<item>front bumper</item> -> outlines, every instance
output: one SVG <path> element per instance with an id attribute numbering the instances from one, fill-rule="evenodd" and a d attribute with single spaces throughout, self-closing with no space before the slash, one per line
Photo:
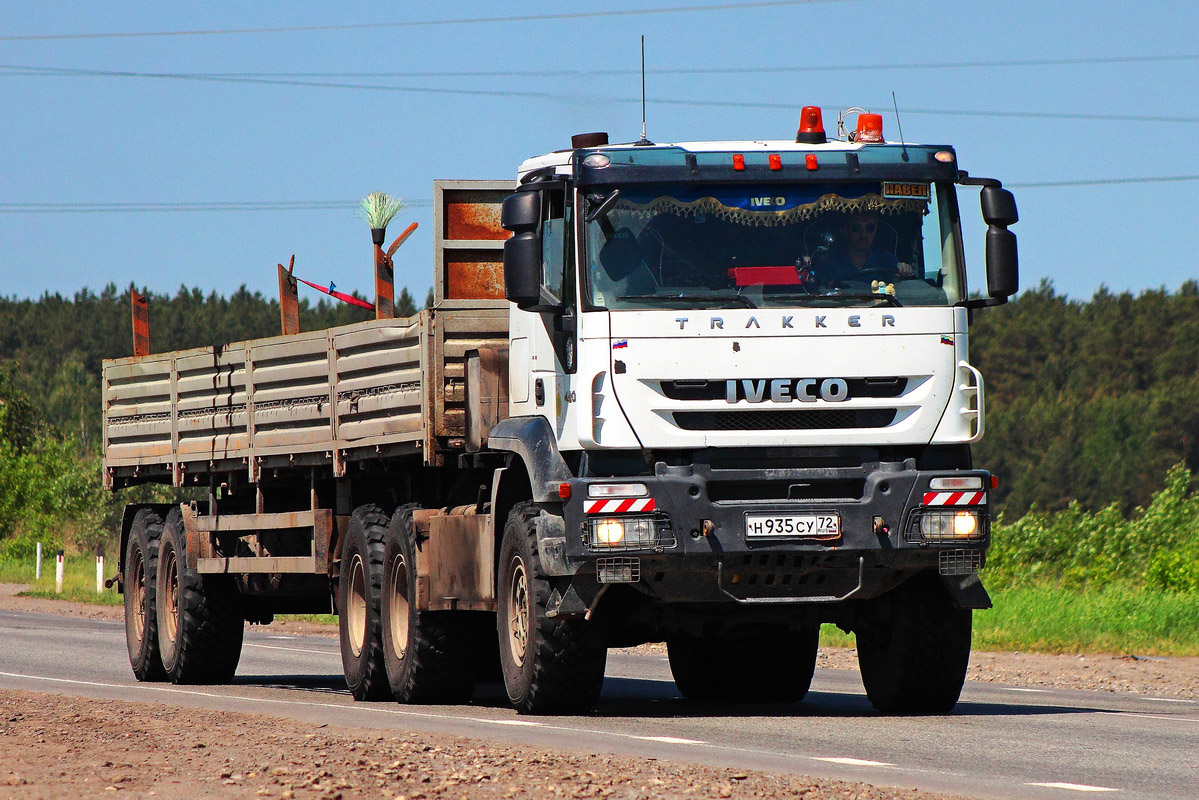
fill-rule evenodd
<path id="1" fill-rule="evenodd" d="M 909 461 L 820 469 L 716 469 L 704 464 L 671 467 L 660 464 L 652 477 L 571 479 L 571 498 L 563 503 L 563 530 L 553 543 L 555 572 L 574 575 L 579 584 L 623 583 L 665 603 L 816 603 L 869 598 L 882 594 L 917 571 L 936 569 L 944 575 L 968 575 L 982 567 L 989 542 L 989 517 L 986 492 L 943 493 L 930 491 L 932 477 L 979 477 L 982 487 L 990 487 L 990 474 L 984 471 L 920 471 Z M 763 539 L 746 536 L 746 514 L 837 514 L 840 519 L 840 537 L 825 541 L 797 536 Z M 600 548 L 591 545 L 588 521 L 599 513 L 606 517 L 656 517 L 661 534 L 656 547 Z M 975 538 L 922 541 L 911 533 L 915 518 L 951 500 L 979 517 Z M 589 512 L 588 486 L 625 482 L 646 484 L 653 511 Z"/>

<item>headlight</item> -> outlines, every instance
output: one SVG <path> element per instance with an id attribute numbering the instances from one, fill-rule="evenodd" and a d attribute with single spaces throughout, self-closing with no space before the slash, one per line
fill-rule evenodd
<path id="1" fill-rule="evenodd" d="M 597 518 L 587 520 L 589 545 L 594 548 L 642 548 L 656 546 L 659 542 L 656 520 L 651 517 L 616 517 L 612 518 Z"/>
<path id="2" fill-rule="evenodd" d="M 910 522 L 906 537 L 908 541 L 921 542 L 940 542 L 983 539 L 986 534 L 986 527 L 979 511 L 947 508 L 943 509 L 929 509 L 913 515 Z"/>

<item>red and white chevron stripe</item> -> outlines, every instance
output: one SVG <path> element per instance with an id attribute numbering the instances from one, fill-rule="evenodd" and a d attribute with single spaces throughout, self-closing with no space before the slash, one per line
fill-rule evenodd
<path id="1" fill-rule="evenodd" d="M 923 502 L 925 506 L 968 506 L 986 504 L 986 493 L 982 491 L 968 492 L 928 492 L 924 494 Z"/>
<path id="2" fill-rule="evenodd" d="M 634 498 L 598 500 L 588 500 L 584 502 L 584 511 L 588 514 L 606 514 L 649 511 L 654 511 L 656 507 L 655 500 L 651 498 Z"/>

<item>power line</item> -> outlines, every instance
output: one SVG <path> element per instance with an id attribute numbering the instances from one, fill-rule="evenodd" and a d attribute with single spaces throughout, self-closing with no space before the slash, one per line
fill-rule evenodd
<path id="1" fill-rule="evenodd" d="M 493 97 L 514 97 L 575 102 L 585 100 L 600 103 L 641 103 L 640 97 L 588 96 L 544 92 L 404 86 L 259 78 L 230 77 L 199 73 L 166 73 L 0 65 L 0 70 L 10 70 L 9 74 L 35 76 L 82 76 L 203 81 L 222 83 L 254 84 L 422 94 L 436 94 Z M 913 108 L 905 107 L 902 113 L 913 115 L 993 117 L 1000 118 L 1030 118 L 1194 124 L 1199 122 L 1199 117 L 1065 112 L 1011 111 Z M 689 107 L 746 108 L 797 110 L 799 103 L 703 100 L 668 98 L 651 98 L 657 104 Z M 825 104 L 831 107 L 848 107 L 835 104 Z"/>
<path id="2" fill-rule="evenodd" d="M 1094 179 L 1067 181 L 1054 181 L 1004 184 L 1010 188 L 1047 188 L 1104 185 L 1179 182 L 1194 181 L 1199 180 L 1199 175 L 1180 175 L 1176 176 Z"/>
<path id="3" fill-rule="evenodd" d="M 165 213 L 244 211 L 316 211 L 357 209 L 360 202 L 355 200 L 299 201 L 211 201 L 189 202 L 86 202 L 0 203 L 0 214 L 112 213 Z M 421 199 L 404 201 L 407 208 L 430 208 L 433 200 Z"/>
<path id="4" fill-rule="evenodd" d="M 359 201 L 216 201 L 194 202 L 102 202 L 80 203 L 49 202 L 39 203 L 0 203 L 0 214 L 104 213 L 185 212 L 322 210 L 345 210 L 358 208 Z M 1104 185 L 1186 182 L 1199 180 L 1199 175 L 1176 175 L 1172 176 L 1160 176 L 1088 179 L 1060 181 L 1005 183 L 1008 188 L 1056 188 Z M 431 208 L 432 199 L 404 201 L 407 208 Z"/>
<path id="5" fill-rule="evenodd" d="M 967 68 L 1091 65 L 1174 62 L 1199 60 L 1199 54 L 1176 54 L 1171 55 L 1094 57 L 984 61 L 932 62 L 872 64 L 808 65 L 761 67 L 701 67 L 648 69 L 647 74 L 660 75 L 781 74 L 824 72 L 917 70 Z M 569 70 L 508 70 L 430 71 L 336 72 L 231 72 L 183 73 L 195 78 L 264 78 L 287 79 L 321 78 L 440 78 L 515 77 L 542 78 L 640 75 L 637 69 L 574 69 Z M 55 69 L 32 67 L 12 67 L 23 70 Z"/>
<path id="6" fill-rule="evenodd" d="M 353 30 L 408 28 L 496 23 L 524 22 L 669 14 L 766 8 L 822 4 L 838 2 L 853 2 L 857 0 L 762 0 L 758 2 L 734 3 L 720 3 L 656 8 L 486 17 L 431 20 L 411 20 L 376 23 L 223 29 L 63 34 L 40 34 L 0 36 L 0 41 L 27 41 L 196 36 Z"/>

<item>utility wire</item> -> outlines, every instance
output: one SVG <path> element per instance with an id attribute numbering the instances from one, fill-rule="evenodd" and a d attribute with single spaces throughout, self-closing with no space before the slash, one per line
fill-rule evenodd
<path id="1" fill-rule="evenodd" d="M 647 74 L 661 75 L 736 74 L 783 74 L 821 72 L 918 70 L 940 69 L 1118 64 L 1174 62 L 1199 60 L 1199 54 L 1176 54 L 1172 55 L 1093 57 L 1049 59 L 871 64 L 808 65 L 761 67 L 716 67 L 647 69 Z M 639 75 L 639 69 L 574 69 L 570 70 L 510 70 L 430 71 L 334 72 L 229 72 L 185 73 L 196 78 L 268 78 L 291 79 L 315 78 L 436 78 L 515 77 L 544 78 L 614 76 Z M 13 66 L 4 69 L 35 71 L 49 68 Z"/>
<path id="2" fill-rule="evenodd" d="M 640 103 L 642 99 L 634 97 L 587 96 L 544 92 L 406 86 L 278 79 L 231 77 L 199 73 L 164 73 L 0 65 L 0 70 L 10 70 L 10 74 L 38 76 L 84 76 L 201 81 L 223 83 L 256 84 L 421 94 L 435 94 L 498 97 L 515 97 L 576 102 L 582 100 L 600 103 Z M 1177 116 L 1082 113 L 1059 111 L 1048 112 L 910 108 L 905 106 L 904 113 L 909 115 L 968 116 L 1010 118 L 1035 118 L 1194 124 L 1199 122 L 1199 117 Z M 656 98 L 651 101 L 658 104 L 689 107 L 750 108 L 796 110 L 799 104 L 791 103 Z M 831 107 L 846 107 L 827 103 Z M 37 74 L 31 70 L 43 70 Z"/>
<path id="3" fill-rule="evenodd" d="M 276 211 L 343 210 L 358 209 L 360 201 L 345 200 L 341 201 L 213 201 L 191 202 L 90 202 L 0 203 L 0 214 L 101 213 L 160 213 L 242 211 Z M 404 200 L 406 208 L 430 208 L 433 200 Z"/>
<path id="4" fill-rule="evenodd" d="M 167 37 L 328 31 L 407 28 L 497 23 L 523 22 L 672 14 L 810 5 L 840 2 L 853 2 L 857 0 L 762 0 L 758 2 L 704 4 L 655 8 L 563 13 L 427 20 L 409 20 L 388 22 L 330 25 L 248 28 L 162 31 L 59 34 L 39 34 L 0 36 L 0 41 L 33 41 L 155 37 Z"/>
<path id="5" fill-rule="evenodd" d="M 26 213 L 35 214 L 70 213 L 109 213 L 251 211 L 304 210 L 344 210 L 358 207 L 359 201 L 242 201 L 158 203 L 126 203 L 108 202 L 86 203 L 0 203 L 0 214 Z M 1004 184 L 1010 188 L 1055 188 L 1088 186 L 1199 181 L 1199 175 L 1177 175 L 1171 176 L 1108 178 L 1038 182 L 1015 182 Z M 430 208 L 433 200 L 405 200 L 405 206 L 412 208 Z"/>
<path id="6" fill-rule="evenodd" d="M 1195 181 L 1199 179 L 1199 175 L 1180 175 L 1176 176 L 1093 179 L 1069 181 L 1057 181 L 1018 183 L 1009 183 L 1004 185 L 1011 188 L 1047 188 L 1104 185 L 1155 183 Z"/>

